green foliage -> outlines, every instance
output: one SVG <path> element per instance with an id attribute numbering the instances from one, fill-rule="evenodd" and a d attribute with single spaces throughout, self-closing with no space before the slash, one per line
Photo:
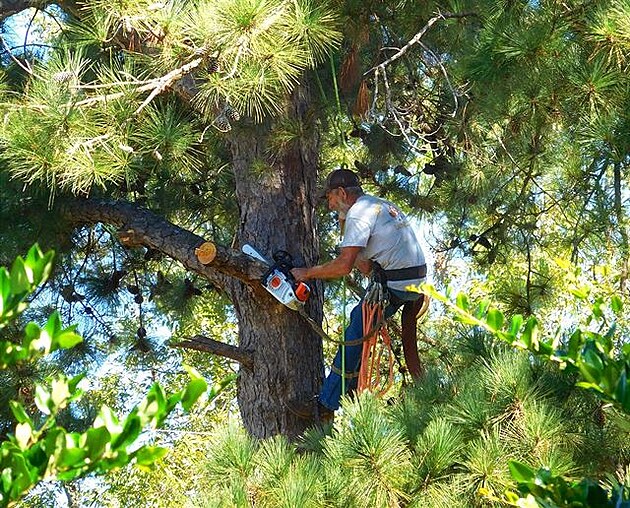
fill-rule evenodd
<path id="1" fill-rule="evenodd" d="M 630 349 L 624 340 L 614 341 L 615 324 L 608 325 L 608 317 L 622 314 L 623 307 L 621 299 L 614 294 L 605 306 L 604 298 L 598 297 L 591 302 L 590 313 L 586 320 L 587 325 L 597 325 L 598 330 L 576 328 L 566 339 L 558 335 L 548 338 L 543 336 L 535 316 L 526 321 L 519 315 L 513 316 L 508 324 L 503 313 L 485 301 L 473 308 L 465 294 L 459 292 L 454 301 L 427 286 L 427 291 L 454 311 L 457 320 L 467 324 L 480 327 L 514 347 L 523 349 L 548 362 L 555 362 L 567 375 L 573 373 L 578 375 L 577 387 L 588 390 L 624 415 L 612 414 L 625 433 L 630 429 L 630 404 L 628 375 L 630 371 Z M 560 437 L 566 433 L 560 414 L 527 398 L 526 403 L 538 405 L 531 411 L 523 410 L 529 416 L 510 425 L 510 432 L 520 445 L 527 448 L 530 455 L 540 463 L 555 467 L 553 472 L 547 467 L 536 469 L 517 460 L 510 461 L 511 476 L 519 483 L 519 491 L 528 498 L 526 502 L 509 493 L 506 499 L 515 506 L 543 506 L 547 507 L 566 506 L 630 506 L 630 494 L 627 487 L 622 485 L 608 491 L 595 481 L 586 479 L 578 481 L 567 480 L 561 476 L 572 471 L 571 459 L 557 447 Z M 589 293 L 576 287 L 573 292 L 578 299 L 585 300 Z M 495 500 L 500 491 L 488 488 L 487 495 Z"/>
<path id="2" fill-rule="evenodd" d="M 83 392 L 78 386 L 84 375 L 71 378 L 59 377 L 51 380 L 49 385 L 36 384 L 34 402 L 44 418 L 35 420 L 20 402 L 10 401 L 10 407 L 17 424 L 13 433 L 0 444 L 0 506 L 10 506 L 41 480 L 53 478 L 68 481 L 90 473 L 102 474 L 132 462 L 142 469 L 150 467 L 167 452 L 166 448 L 144 445 L 138 446 L 138 440 L 144 427 L 160 427 L 179 401 L 187 411 L 207 388 L 206 382 L 192 369 L 188 370 L 194 380 L 182 391 L 168 397 L 158 384 L 154 384 L 142 402 L 134 408 L 125 419 L 120 420 L 108 406 L 102 406 L 91 427 L 85 432 L 69 432 L 57 422 L 60 411 L 81 397 Z M 25 258 L 17 258 L 9 272 L 5 267 L 0 268 L 0 286 L 1 292 L 0 327 L 5 327 L 27 308 L 26 299 L 46 280 L 52 269 L 53 252 L 43 254 L 35 245 Z M 82 340 L 72 329 L 63 329 L 58 314 L 53 314 L 43 329 L 30 322 L 24 330 L 25 338 L 19 346 L 8 341 L 0 342 L 1 368 L 36 358 L 62 348 L 72 348 Z"/>
<path id="3" fill-rule="evenodd" d="M 593 391 L 605 401 L 611 403 L 626 413 L 630 412 L 630 345 L 623 343 L 616 345 L 613 339 L 616 325 L 612 325 L 603 333 L 577 328 L 565 341 L 561 336 L 542 337 L 538 321 L 533 315 L 524 322 L 522 315 L 514 315 L 508 324 L 502 311 L 490 306 L 488 301 L 483 301 L 473 310 L 465 294 L 459 293 L 453 302 L 436 291 L 428 285 L 425 289 L 435 298 L 447 304 L 455 313 L 458 320 L 466 324 L 481 327 L 512 346 L 529 351 L 537 356 L 556 363 L 569 373 L 576 372 L 582 377 L 577 386 Z M 595 298 L 591 308 L 591 313 L 587 319 L 587 323 L 599 323 L 605 327 L 606 322 L 604 302 L 603 298 Z M 618 296 L 612 296 L 609 305 L 612 311 L 618 314 L 622 311 L 622 303 Z M 575 296 L 585 300 L 587 294 L 575 290 Z"/>
<path id="4" fill-rule="evenodd" d="M 602 486 L 591 480 L 585 479 L 578 481 L 568 481 L 562 477 L 553 475 L 548 469 L 542 469 L 536 470 L 520 462 L 512 461 L 510 465 L 510 470 L 514 479 L 518 481 L 520 493 L 526 497 L 526 502 L 519 501 L 517 495 L 508 495 L 507 499 L 513 506 L 526 506 L 546 508 L 552 508 L 568 506 L 575 507 L 628 508 L 630 504 L 630 495 L 627 487 L 620 485 L 610 491 L 605 490 Z"/>
<path id="5" fill-rule="evenodd" d="M 308 0 L 288 3 L 263 0 L 223 0 L 202 2 L 190 14 L 188 29 L 200 46 L 211 48 L 219 53 L 219 73 L 211 71 L 206 75 L 197 99 L 197 105 L 210 116 L 226 100 L 238 110 L 259 121 L 268 114 L 276 114 L 281 110 L 283 99 L 297 84 L 300 76 L 304 69 L 320 61 L 339 43 L 340 33 L 334 26 L 335 16 L 326 6 Z"/>
<path id="6" fill-rule="evenodd" d="M 399 429 L 382 416 L 383 406 L 381 401 L 373 397 L 364 397 L 345 405 L 344 415 L 337 428 L 338 434 L 326 444 L 325 453 L 328 460 L 339 467 L 344 480 L 345 490 L 362 506 L 384 507 L 398 504 L 406 498 L 404 487 L 404 471 L 411 467 L 411 457 L 407 446 Z"/>
<path id="7" fill-rule="evenodd" d="M 33 246 L 29 251 L 26 258 L 18 257 L 13 264 L 9 272 L 5 267 L 0 267 L 0 289 L 1 293 L 0 308 L 0 327 L 5 327 L 9 321 L 15 320 L 20 313 L 24 311 L 27 306 L 26 299 L 34 290 L 48 278 L 52 265 L 51 261 L 55 253 L 49 252 L 44 256 L 38 246 Z"/>

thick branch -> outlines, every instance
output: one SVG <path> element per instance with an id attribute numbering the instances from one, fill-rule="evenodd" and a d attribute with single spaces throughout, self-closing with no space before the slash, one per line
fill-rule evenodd
<path id="1" fill-rule="evenodd" d="M 234 346 L 200 335 L 196 335 L 180 343 L 173 344 L 174 347 L 190 349 L 206 352 L 234 360 L 238 362 L 245 367 L 251 370 L 253 369 L 253 356 L 251 352 L 238 347 Z"/>
<path id="2" fill-rule="evenodd" d="M 89 199 L 77 199 L 60 204 L 62 214 L 72 226 L 100 223 L 112 225 L 118 228 L 122 237 L 127 239 L 132 238 L 134 245 L 154 249 L 178 261 L 187 269 L 198 273 L 221 287 L 225 284 L 224 276 L 236 278 L 248 284 L 256 283 L 266 270 L 265 266 L 239 251 L 216 245 L 217 253 L 211 264 L 203 266 L 195 254 L 195 249 L 205 242 L 205 239 L 172 223 L 148 210 L 130 202 Z"/>

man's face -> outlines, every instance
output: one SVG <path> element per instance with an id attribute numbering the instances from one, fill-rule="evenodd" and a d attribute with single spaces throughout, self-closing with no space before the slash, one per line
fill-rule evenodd
<path id="1" fill-rule="evenodd" d="M 340 213 L 344 213 L 348 211 L 351 205 L 348 202 L 348 196 L 345 189 L 341 187 L 330 190 L 326 194 L 327 201 L 328 203 L 328 207 L 331 211 L 335 211 Z"/>
<path id="2" fill-rule="evenodd" d="M 343 189 L 341 188 L 336 188 L 327 192 L 326 195 L 328 207 L 331 211 L 340 211 L 339 208 L 343 199 L 342 195 Z"/>

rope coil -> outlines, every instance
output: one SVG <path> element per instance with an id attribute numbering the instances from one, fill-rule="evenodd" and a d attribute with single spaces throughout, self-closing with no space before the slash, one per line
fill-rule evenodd
<path id="1" fill-rule="evenodd" d="M 393 384 L 394 368 L 394 355 L 391 345 L 391 338 L 384 323 L 384 310 L 387 305 L 387 292 L 380 283 L 372 283 L 368 289 L 362 307 L 364 338 L 357 390 L 361 394 L 364 390 L 369 390 L 379 396 L 385 394 Z M 381 365 L 383 356 L 387 356 L 388 368 L 388 376 L 384 382 L 381 378 Z"/>

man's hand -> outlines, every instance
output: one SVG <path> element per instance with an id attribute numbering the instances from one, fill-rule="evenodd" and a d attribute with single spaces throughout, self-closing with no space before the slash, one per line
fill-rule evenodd
<path id="1" fill-rule="evenodd" d="M 297 282 L 304 281 L 308 280 L 307 274 L 308 272 L 308 268 L 293 268 L 292 270 L 291 268 L 291 273 L 294 278 Z"/>
<path id="2" fill-rule="evenodd" d="M 364 248 L 360 247 L 342 247 L 340 255 L 336 258 L 322 265 L 318 265 L 307 268 L 292 268 L 291 273 L 297 282 L 313 279 L 334 279 L 342 277 L 350 273 L 354 265 L 356 259 L 359 253 Z"/>

